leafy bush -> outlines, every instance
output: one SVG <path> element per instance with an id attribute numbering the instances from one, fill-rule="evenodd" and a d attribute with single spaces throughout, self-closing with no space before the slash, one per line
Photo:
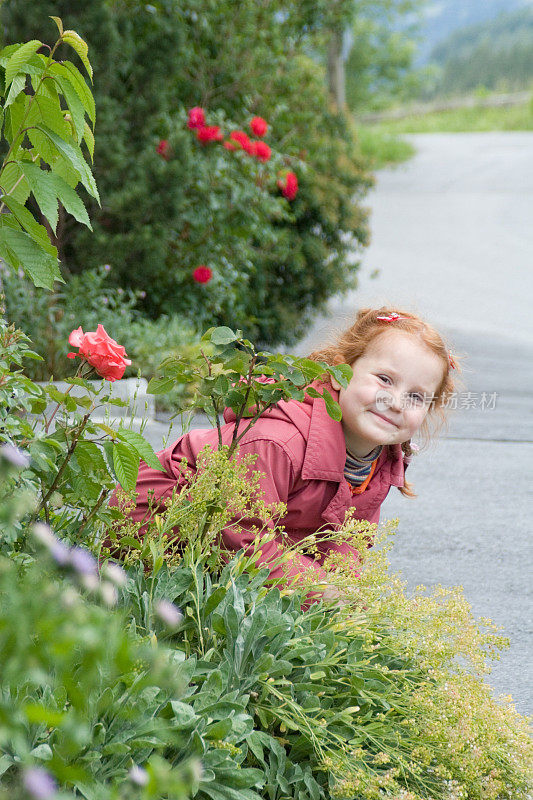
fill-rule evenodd
<path id="1" fill-rule="evenodd" d="M 276 3 L 265 9 L 252 0 L 239 5 L 239 27 L 235 23 L 232 3 L 189 2 L 178 6 L 172 2 L 145 3 L 138 0 L 116 3 L 99 0 L 84 5 L 67 0 L 5 0 L 1 11 L 5 41 L 15 41 L 46 29 L 48 14 L 60 14 L 88 40 L 94 64 L 98 127 L 94 169 L 102 197 L 102 208 L 91 206 L 94 233 L 85 237 L 79 227 L 62 224 L 58 232 L 62 257 L 70 272 L 110 262 L 118 285 L 147 292 L 143 307 L 151 316 L 182 314 L 196 327 L 223 324 L 242 328 L 249 337 L 268 343 L 294 340 L 303 330 L 313 309 L 322 306 L 331 294 L 354 287 L 356 268 L 347 258 L 368 240 L 366 213 L 360 204 L 371 183 L 357 149 L 350 122 L 329 108 L 323 70 L 307 54 L 320 27 L 330 25 L 331 4 Z M 223 124 L 226 135 L 232 128 L 247 126 L 251 117 L 260 113 L 269 123 L 268 143 L 279 156 L 268 185 L 256 186 L 266 169 L 219 147 L 199 144 L 185 125 L 185 109 L 204 104 L 210 124 Z M 282 198 L 275 184 L 279 167 L 296 170 L 301 188 L 293 204 Z M 207 286 L 195 283 L 191 272 L 202 263 L 213 268 L 214 278 Z M 159 140 L 168 140 L 174 156 L 167 161 L 155 151 Z"/>

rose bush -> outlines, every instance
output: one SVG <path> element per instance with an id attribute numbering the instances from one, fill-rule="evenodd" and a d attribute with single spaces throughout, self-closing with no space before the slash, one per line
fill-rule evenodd
<path id="1" fill-rule="evenodd" d="M 117 343 L 113 338 L 109 336 L 102 325 L 98 324 L 97 331 L 84 333 L 81 327 L 72 331 L 69 337 L 69 344 L 79 349 L 79 353 L 68 353 L 67 357 L 72 359 L 79 357 L 88 362 L 102 378 L 111 382 L 121 379 L 124 374 L 126 367 L 131 365 L 131 360 L 127 358 L 125 348 Z"/>

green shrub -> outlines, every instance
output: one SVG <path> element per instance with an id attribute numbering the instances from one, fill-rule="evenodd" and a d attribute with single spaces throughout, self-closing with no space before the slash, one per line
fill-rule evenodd
<path id="1" fill-rule="evenodd" d="M 366 214 L 360 203 L 371 183 L 348 121 L 329 108 L 323 69 L 306 55 L 330 10 L 328 2 L 305 6 L 278 2 L 266 9 L 251 0 L 239 5 L 239 27 L 235 23 L 232 3 L 189 3 L 93 0 L 89 5 L 65 0 L 4 0 L 0 11 L 5 41 L 16 41 L 47 29 L 49 14 L 59 14 L 87 40 L 94 66 L 98 129 L 94 167 L 103 207 L 90 206 L 94 233 L 85 236 L 79 227 L 61 224 L 58 234 L 62 259 L 70 273 L 110 262 L 117 285 L 147 292 L 143 307 L 153 318 L 162 313 L 186 317 L 195 327 L 223 324 L 242 328 L 249 337 L 269 343 L 294 340 L 304 329 L 313 310 L 323 305 L 331 295 L 354 287 L 357 267 L 347 258 L 368 241 Z M 224 131 L 246 126 L 253 115 L 260 114 L 271 124 L 267 140 L 280 159 L 272 162 L 271 179 L 262 188 L 254 181 L 268 170 L 214 145 L 200 146 L 185 125 L 185 109 L 204 104 L 209 123 L 224 123 Z M 275 182 L 279 168 L 295 169 L 301 187 L 297 198 L 290 204 L 282 198 Z M 201 263 L 213 268 L 214 280 L 203 286 L 195 283 L 190 274 Z M 155 152 L 159 139 L 168 139 L 174 155 L 168 162 Z"/>

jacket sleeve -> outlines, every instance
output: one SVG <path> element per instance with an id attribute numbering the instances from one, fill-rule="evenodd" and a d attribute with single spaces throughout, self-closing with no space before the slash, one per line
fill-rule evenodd
<path id="1" fill-rule="evenodd" d="M 240 444 L 239 457 L 250 453 L 258 456 L 249 470 L 260 474 L 259 488 L 263 495 L 263 499 L 266 504 L 282 502 L 287 503 L 293 479 L 293 468 L 289 457 L 282 446 L 268 438 L 252 438 Z M 316 574 L 316 580 L 321 582 L 325 577 L 326 573 L 314 559 L 298 554 L 293 554 L 281 564 L 274 564 L 286 553 L 281 538 L 276 537 L 262 547 L 257 563 L 270 569 L 270 578 L 279 579 L 288 584 L 297 581 L 299 575 L 311 570 Z M 223 543 L 230 551 L 251 550 L 258 530 L 275 527 L 275 521 L 270 519 L 265 522 L 256 517 L 250 516 L 238 519 L 238 524 L 230 523 L 222 532 Z"/>

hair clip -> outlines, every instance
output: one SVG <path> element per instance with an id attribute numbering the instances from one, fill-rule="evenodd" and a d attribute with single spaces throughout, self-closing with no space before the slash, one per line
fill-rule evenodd
<path id="1" fill-rule="evenodd" d="M 452 369 L 456 369 L 457 367 L 456 363 L 451 353 L 449 352 L 448 351 L 448 356 L 449 364 Z"/>
<path id="2" fill-rule="evenodd" d="M 386 321 L 388 322 L 401 320 L 406 318 L 399 316 L 396 312 L 393 312 L 389 315 L 385 315 L 377 316 L 377 320 Z"/>

